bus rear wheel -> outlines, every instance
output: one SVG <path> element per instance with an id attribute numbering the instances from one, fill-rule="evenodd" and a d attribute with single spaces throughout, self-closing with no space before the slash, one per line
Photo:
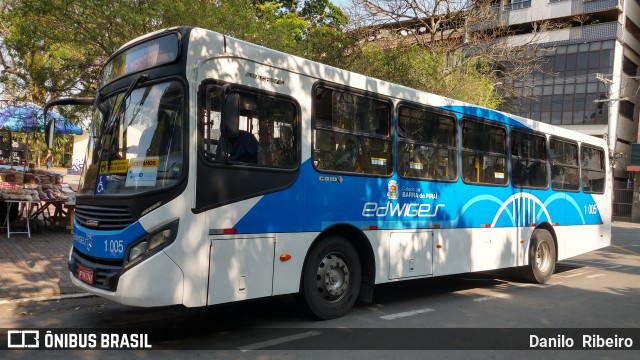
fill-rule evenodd
<path id="1" fill-rule="evenodd" d="M 528 259 L 529 263 L 525 270 L 524 275 L 526 279 L 532 282 L 542 284 L 546 283 L 554 272 L 555 268 L 556 255 L 555 244 L 553 237 L 549 231 L 545 229 L 536 229 L 532 235 L 531 240 Z"/>
<path id="2" fill-rule="evenodd" d="M 361 265 L 357 250 L 345 239 L 337 236 L 323 240 L 312 249 L 304 266 L 303 270 L 300 297 L 303 305 L 310 314 L 320 319 L 327 320 L 342 317 L 349 312 L 357 300 L 361 283 Z"/>

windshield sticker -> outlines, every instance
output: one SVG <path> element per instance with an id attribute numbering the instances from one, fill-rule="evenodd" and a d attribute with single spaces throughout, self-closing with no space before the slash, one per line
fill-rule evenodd
<path id="1" fill-rule="evenodd" d="M 105 189 L 106 179 L 107 174 L 100 174 L 98 177 L 96 184 L 95 193 L 96 194 L 103 194 Z"/>
<path id="2" fill-rule="evenodd" d="M 128 167 L 128 160 L 113 160 L 109 161 L 102 161 L 100 165 L 100 174 L 123 174 L 127 173 Z"/>
<path id="3" fill-rule="evenodd" d="M 158 171 L 159 161 L 159 157 L 148 157 L 144 158 L 130 159 L 130 167 L 128 171 L 125 187 L 146 186 L 155 186 Z"/>

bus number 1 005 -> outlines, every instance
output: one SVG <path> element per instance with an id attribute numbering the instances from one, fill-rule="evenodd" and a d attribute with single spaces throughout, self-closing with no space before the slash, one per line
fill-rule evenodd
<path id="1" fill-rule="evenodd" d="M 597 205 L 595 204 L 585 204 L 584 207 L 585 214 L 592 215 L 598 214 L 597 213 Z"/>
<path id="2" fill-rule="evenodd" d="M 105 250 L 106 252 L 117 253 L 122 253 L 124 249 L 123 240 L 105 240 Z"/>

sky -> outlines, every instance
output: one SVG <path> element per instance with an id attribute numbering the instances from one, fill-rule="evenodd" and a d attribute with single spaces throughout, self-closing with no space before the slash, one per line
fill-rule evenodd
<path id="1" fill-rule="evenodd" d="M 331 1 L 333 4 L 338 6 L 344 9 L 350 5 L 352 0 L 331 0 Z"/>

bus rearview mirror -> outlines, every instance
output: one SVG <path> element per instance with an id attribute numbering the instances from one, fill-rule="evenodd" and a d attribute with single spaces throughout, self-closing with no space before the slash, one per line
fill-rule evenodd
<path id="1" fill-rule="evenodd" d="M 223 137 L 228 138 L 232 138 L 238 136 L 239 126 L 239 94 L 235 93 L 227 93 L 224 98 L 224 103 L 222 111 L 222 127 L 221 132 Z"/>

